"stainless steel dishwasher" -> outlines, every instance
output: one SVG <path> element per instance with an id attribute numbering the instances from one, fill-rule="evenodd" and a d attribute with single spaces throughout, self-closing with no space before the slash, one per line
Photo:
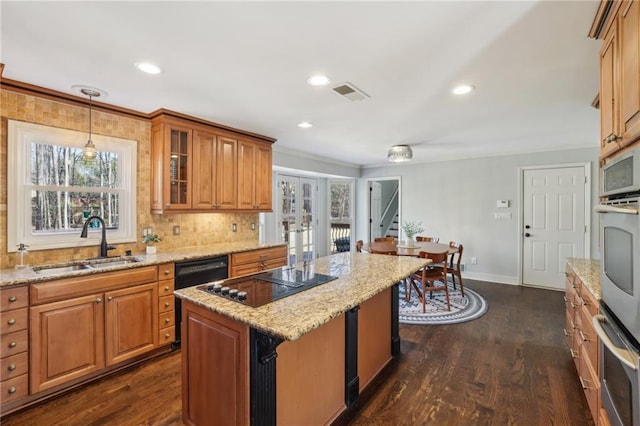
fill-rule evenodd
<path id="1" fill-rule="evenodd" d="M 175 289 L 181 289 L 197 285 L 228 278 L 228 256 L 221 256 L 217 257 L 207 258 L 184 262 L 177 262 L 175 265 Z M 180 347 L 181 337 L 181 321 L 182 317 L 181 300 L 175 297 L 175 341 L 172 346 L 176 348 Z"/>

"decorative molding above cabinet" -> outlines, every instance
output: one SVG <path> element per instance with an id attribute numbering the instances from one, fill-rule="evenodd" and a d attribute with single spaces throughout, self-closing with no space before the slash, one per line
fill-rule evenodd
<path id="1" fill-rule="evenodd" d="M 177 212 L 272 211 L 272 144 L 275 139 L 218 125 L 166 110 L 159 110 L 152 113 L 151 168 L 151 213 L 158 214 Z"/>

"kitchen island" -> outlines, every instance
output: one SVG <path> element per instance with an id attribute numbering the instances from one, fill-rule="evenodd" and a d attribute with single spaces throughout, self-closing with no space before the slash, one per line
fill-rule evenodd
<path id="1" fill-rule="evenodd" d="M 176 291 L 175 295 L 183 300 L 183 336 L 182 351 L 183 423 L 191 425 L 218 424 L 256 425 L 329 424 L 356 401 L 361 392 L 399 352 L 400 343 L 398 329 L 398 282 L 428 263 L 428 259 L 353 253 L 341 253 L 316 260 L 306 266 L 317 273 L 339 277 L 327 283 L 256 308 L 203 291 L 196 287 Z"/>

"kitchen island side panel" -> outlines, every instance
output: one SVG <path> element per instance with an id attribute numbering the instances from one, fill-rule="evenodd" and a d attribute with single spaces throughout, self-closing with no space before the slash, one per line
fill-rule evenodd
<path id="1" fill-rule="evenodd" d="M 341 315 L 297 340 L 284 342 L 277 347 L 276 376 L 277 390 L 276 403 L 277 425 L 317 425 L 330 423 L 346 408 L 345 403 L 345 315 Z"/>
<path id="2" fill-rule="evenodd" d="M 248 425 L 250 421 L 249 352 L 249 327 L 186 301 L 183 305 L 182 380 L 183 422 L 187 425 Z"/>
<path id="3" fill-rule="evenodd" d="M 360 305 L 360 309 L 358 313 L 358 374 L 361 393 L 364 389 L 393 358 L 391 351 L 392 333 L 392 316 L 391 297 L 392 289 L 389 288 Z"/>

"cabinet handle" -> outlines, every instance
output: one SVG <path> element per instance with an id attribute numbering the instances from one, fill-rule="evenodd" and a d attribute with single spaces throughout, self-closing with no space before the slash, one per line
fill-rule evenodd
<path id="1" fill-rule="evenodd" d="M 165 338 L 170 338 L 170 334 L 168 333 L 166 333 L 165 336 Z"/>
<path id="2" fill-rule="evenodd" d="M 7 321 L 9 325 L 14 325 L 16 322 L 17 321 L 13 318 L 12 318 Z"/>
<path id="3" fill-rule="evenodd" d="M 564 335 L 568 337 L 569 335 L 568 331 L 565 329 L 563 329 Z"/>
<path id="4" fill-rule="evenodd" d="M 107 299 L 108 301 L 112 301 L 113 299 L 112 295 L 111 297 L 110 295 Z"/>
<path id="5" fill-rule="evenodd" d="M 164 288 L 165 291 L 168 291 L 169 289 L 168 285 L 167 287 L 166 285 Z"/>
<path id="6" fill-rule="evenodd" d="M 13 341 L 9 343 L 8 347 L 11 348 L 15 348 L 17 345 L 18 344 L 14 341 Z"/>
<path id="7" fill-rule="evenodd" d="M 166 318 L 165 321 L 165 323 L 170 323 L 171 319 L 170 321 L 170 318 Z"/>
<path id="8" fill-rule="evenodd" d="M 96 303 L 101 303 L 102 301 L 102 299 L 98 297 L 97 299 L 96 297 Z"/>
<path id="9" fill-rule="evenodd" d="M 12 371 L 16 370 L 16 365 L 14 364 L 10 364 L 7 369 L 9 370 L 7 371 Z"/>
<path id="10" fill-rule="evenodd" d="M 165 275 L 169 275 L 170 273 L 170 271 L 169 270 L 165 270 L 164 273 Z"/>
<path id="11" fill-rule="evenodd" d="M 622 139 L 622 137 L 614 134 L 613 132 L 612 134 L 608 135 L 604 140 L 605 143 L 608 144 L 613 142 L 617 142 L 618 140 Z"/>
<path id="12" fill-rule="evenodd" d="M 564 302 L 567 303 L 569 302 L 569 298 L 568 300 L 566 296 L 563 296 Z"/>
<path id="13" fill-rule="evenodd" d="M 11 386 L 8 390 L 8 393 L 11 394 L 15 393 L 17 390 L 15 386 Z"/>
<path id="14" fill-rule="evenodd" d="M 165 302 L 165 307 L 169 307 L 170 305 L 170 303 L 169 302 Z"/>
<path id="15" fill-rule="evenodd" d="M 589 341 L 589 340 L 585 334 L 584 334 L 582 330 L 580 330 L 579 333 L 581 337 L 582 340 L 585 341 Z"/>
<path id="16" fill-rule="evenodd" d="M 573 359 L 578 358 L 578 357 L 574 351 L 574 350 L 570 348 L 570 352 L 571 356 Z"/>
<path id="17" fill-rule="evenodd" d="M 12 303 L 16 301 L 17 301 L 17 297 L 12 295 L 12 297 L 11 295 L 8 299 L 8 300 L 11 304 Z"/>

